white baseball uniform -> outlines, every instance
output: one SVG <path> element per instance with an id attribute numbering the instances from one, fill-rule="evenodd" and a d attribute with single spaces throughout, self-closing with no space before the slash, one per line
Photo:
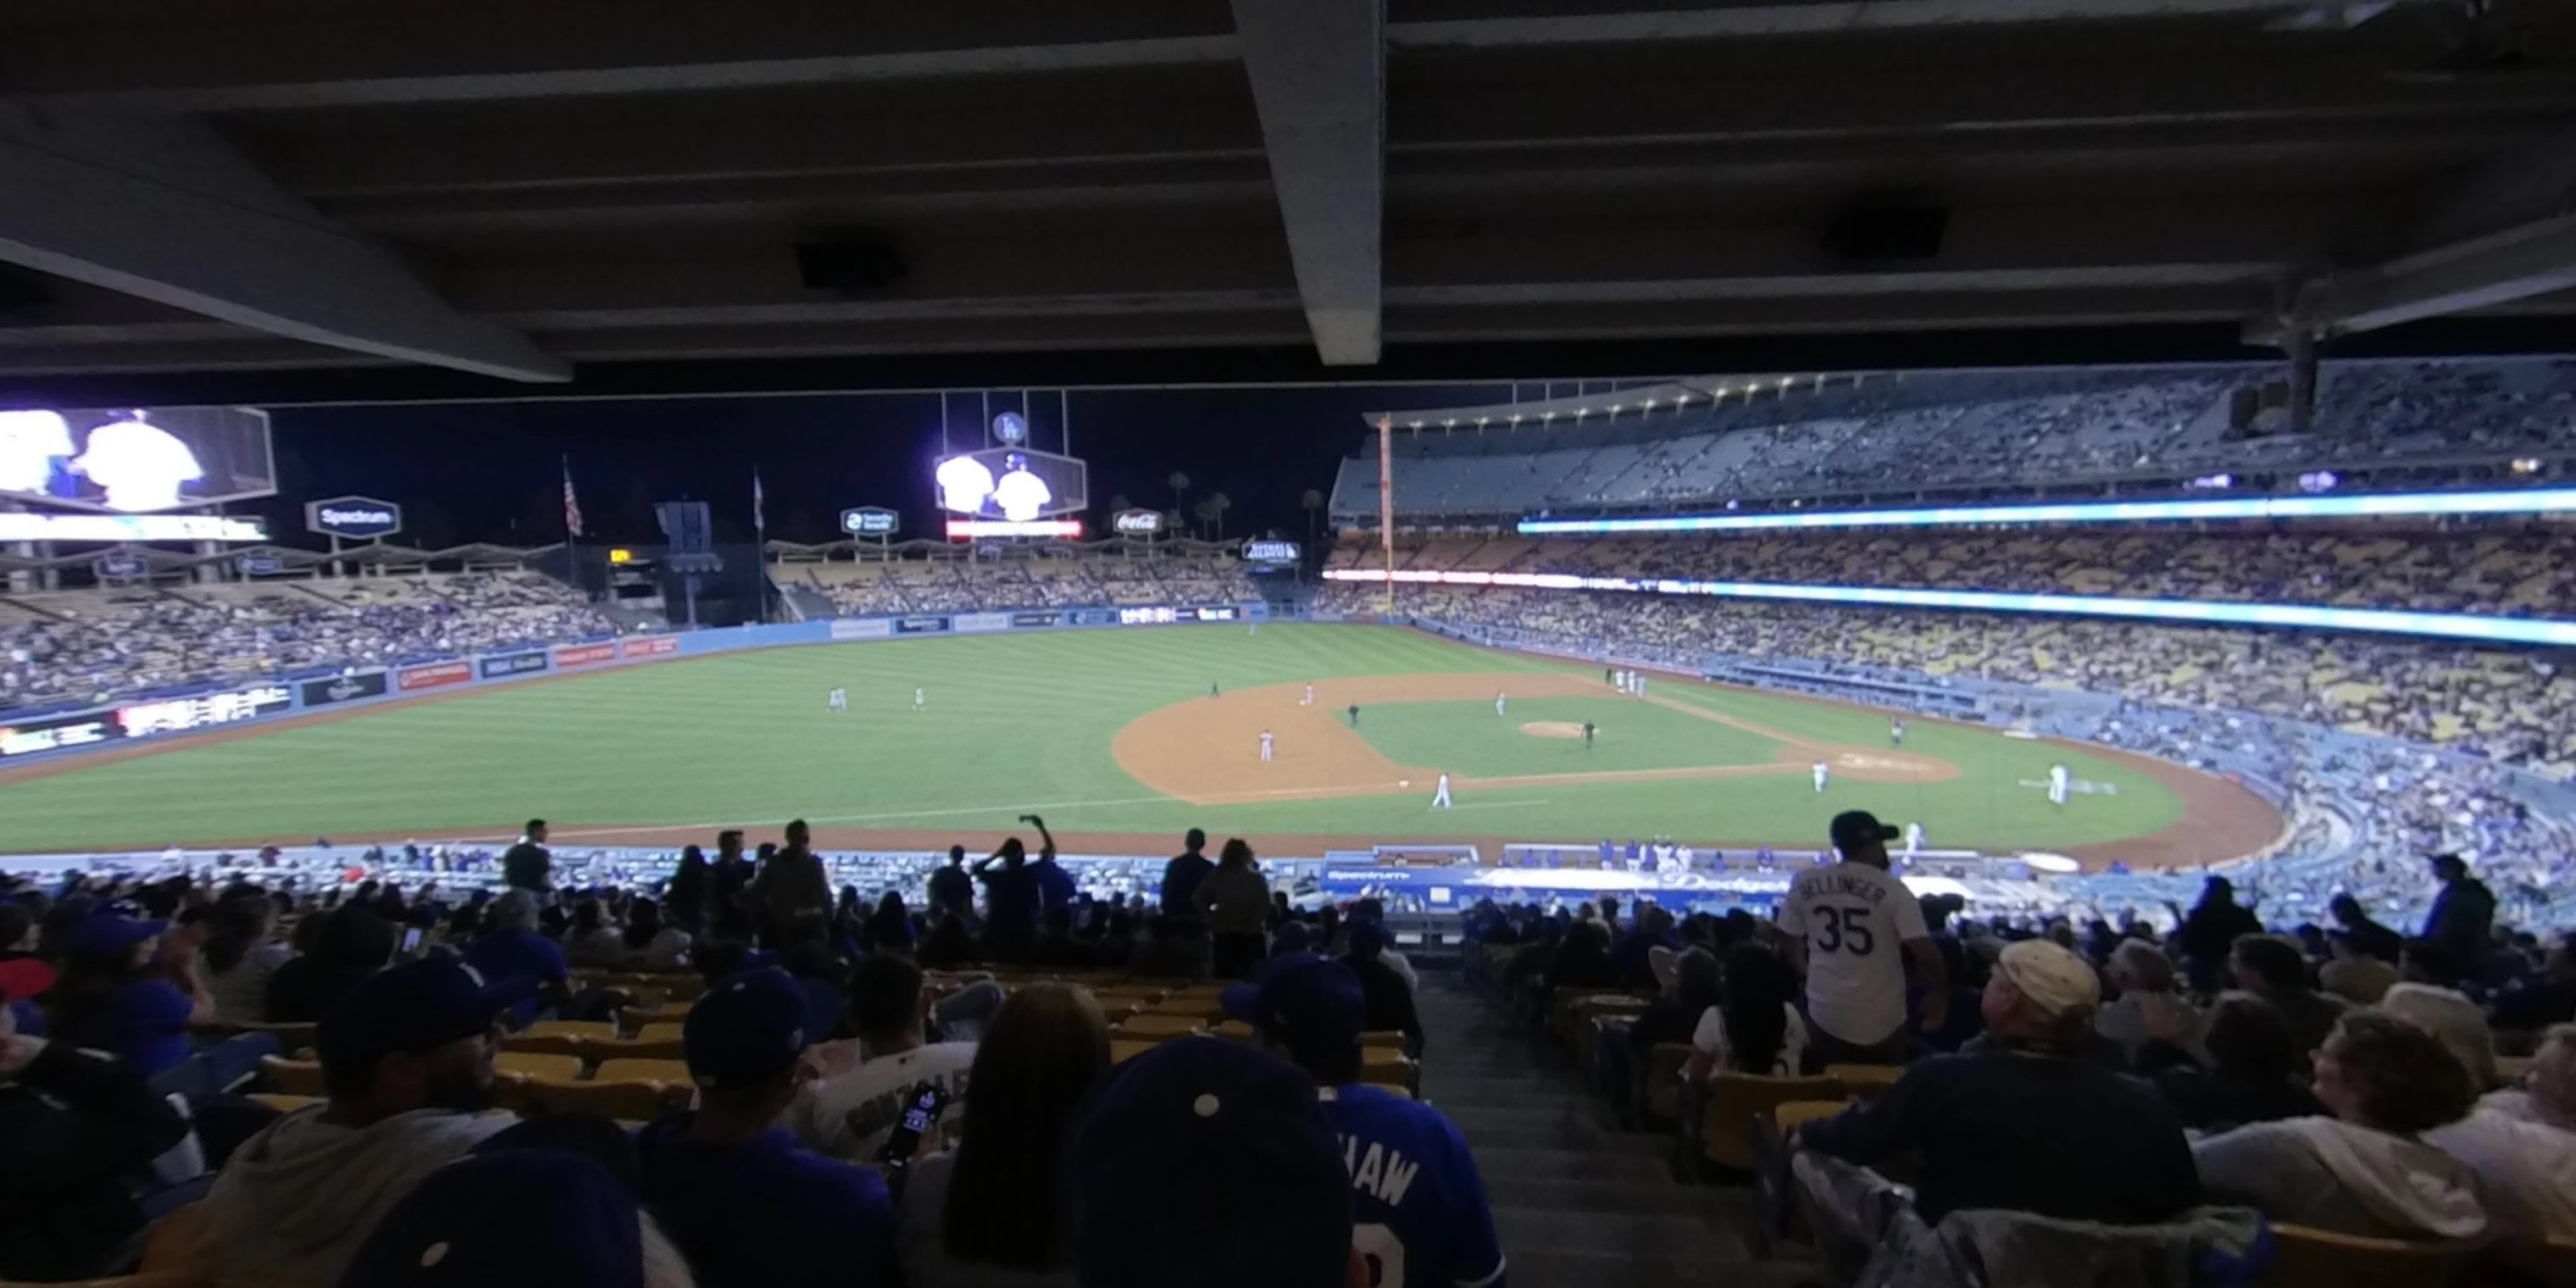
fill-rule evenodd
<path id="1" fill-rule="evenodd" d="M 1819 761 L 1812 764 L 1811 769 L 1814 791 L 1820 793 L 1826 789 L 1829 779 L 1829 765 L 1825 762 Z"/>
<path id="2" fill-rule="evenodd" d="M 2067 767 L 2061 764 L 2052 766 L 2049 771 L 2048 787 L 2049 799 L 2053 805 L 2063 806 L 2067 802 L 2071 785 L 2071 775 Z"/>
<path id="3" fill-rule="evenodd" d="M 1863 863 L 1843 862 L 1800 870 L 1779 906 L 1777 923 L 1784 932 L 1805 940 L 1807 947 L 1807 995 L 1811 1022 L 1848 1044 L 1871 1045 L 1891 1037 L 1904 1025 L 1906 1005 L 1902 942 L 1929 936 L 1917 898 L 1892 873 Z"/>
<path id="4" fill-rule="evenodd" d="M 1433 808 L 1452 808 L 1450 777 L 1444 773 L 1438 776 Z"/>
<path id="5" fill-rule="evenodd" d="M 829 691 L 827 697 L 827 709 L 836 711 L 847 710 L 847 698 L 845 689 L 836 687 Z"/>
<path id="6" fill-rule="evenodd" d="M 1313 684 L 1306 684 L 1304 688 L 1304 695 L 1300 705 L 1309 706 L 1313 705 L 1315 698 L 1315 690 Z"/>
<path id="7" fill-rule="evenodd" d="M 1264 730 L 1259 736 L 1260 758 L 1264 763 L 1271 762 L 1274 758 L 1274 736 L 1272 732 Z"/>
<path id="8" fill-rule="evenodd" d="M 1497 716 L 1504 716 L 1506 708 L 1506 698 L 1504 694 L 1498 692 L 1494 705 Z"/>
<path id="9" fill-rule="evenodd" d="M 924 689 L 917 687 L 915 691 L 914 706 L 917 711 L 925 707 L 926 697 Z"/>
<path id="10" fill-rule="evenodd" d="M 1918 821 L 1907 824 L 1904 852 L 1910 856 L 1919 852 L 1923 844 L 1925 833 L 1922 823 Z"/>

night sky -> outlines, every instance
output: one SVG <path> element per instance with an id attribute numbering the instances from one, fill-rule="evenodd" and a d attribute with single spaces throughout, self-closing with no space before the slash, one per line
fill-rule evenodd
<path id="1" fill-rule="evenodd" d="M 937 394 L 699 398 L 276 409 L 272 416 L 281 495 L 240 509 L 266 513 L 280 540 L 303 545 L 301 503 L 346 494 L 375 496 L 407 507 L 405 542 L 433 548 L 477 540 L 537 546 L 562 538 L 559 459 L 568 457 L 591 537 L 646 545 L 661 540 L 648 507 L 665 499 L 710 501 L 719 540 L 749 540 L 751 471 L 761 470 L 771 538 L 818 542 L 836 539 L 840 509 L 879 504 L 905 514 L 905 537 L 936 535 L 930 470 L 941 449 Z M 1364 411 L 1509 401 L 1508 386 L 1472 387 L 1122 390 L 1071 394 L 1072 453 L 1089 461 L 1094 523 L 1118 494 L 1143 507 L 1173 508 L 1167 477 L 1176 469 L 1191 476 L 1190 507 L 1214 491 L 1230 497 L 1224 534 L 1304 536 L 1308 521 L 1300 497 L 1309 488 L 1329 493 L 1338 460 L 1361 442 Z M 950 394 L 948 420 L 955 450 L 981 446 L 982 403 L 972 391 Z M 1061 418 L 1055 390 L 1029 393 L 1033 446 L 1056 451 Z M 992 411 L 1020 406 L 1018 391 L 994 392 Z"/>

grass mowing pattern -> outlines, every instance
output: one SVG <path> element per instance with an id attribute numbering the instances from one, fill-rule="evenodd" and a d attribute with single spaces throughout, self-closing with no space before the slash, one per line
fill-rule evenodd
<path id="1" fill-rule="evenodd" d="M 1507 834 L 1548 841 L 1660 835 L 1814 845 L 1831 811 L 1867 807 L 1894 821 L 1923 820 L 1935 845 L 2072 845 L 2149 833 L 2173 823 L 2181 807 L 2163 786 L 2105 761 L 1980 730 L 1915 723 L 1905 749 L 1959 764 L 1962 777 L 1931 785 L 1838 784 L 1819 799 L 1804 776 L 1588 785 L 1555 783 L 1461 795 L 1458 810 L 1431 814 L 1427 795 L 1283 802 L 1204 810 L 1157 796 L 1119 769 L 1106 750 L 1116 730 L 1148 710 L 1225 689 L 1347 676 L 1558 671 L 1597 677 L 1599 668 L 1469 648 L 1396 628 L 1276 623 L 1253 634 L 1231 626 L 929 638 L 751 651 L 525 683 L 0 785 L 6 849 L 16 852 L 144 847 L 242 837 L 491 832 L 536 814 L 571 825 L 691 825 L 807 816 L 819 825 L 999 829 L 1034 807 L 1061 831 L 1178 831 L 1194 823 L 1222 833 L 1336 833 L 1362 841 Z M 1656 694 L 1828 741 L 1885 746 L 1885 715 L 1658 678 Z M 1666 711 L 1692 728 L 1711 764 L 1769 758 L 1754 736 Z M 2056 760 L 2119 794 L 2083 797 L 2060 812 L 2029 786 Z M 1561 719 L 1537 699 L 1511 708 L 1512 756 L 1580 756 L 1580 742 L 1548 743 L 1516 732 L 1522 719 Z M 852 710 L 825 711 L 826 691 L 847 687 Z M 1489 722 L 1491 705 L 1438 703 Z M 912 710 L 913 688 L 927 689 L 928 709 Z"/>
<path id="2" fill-rule="evenodd" d="M 1697 766 L 1762 764 L 1775 760 L 1779 743 L 1759 735 L 1650 703 L 1608 694 L 1598 698 L 1530 698 L 1507 701 L 1505 714 L 1497 717 L 1490 700 L 1372 703 L 1357 732 L 1391 762 L 1401 765 L 1436 766 L 1454 774 L 1487 777 L 1665 769 Z M 1536 737 L 1521 731 L 1524 723 L 1545 721 L 1579 725 L 1588 720 L 1600 728 L 1595 745 L 1587 751 L 1581 739 Z"/>

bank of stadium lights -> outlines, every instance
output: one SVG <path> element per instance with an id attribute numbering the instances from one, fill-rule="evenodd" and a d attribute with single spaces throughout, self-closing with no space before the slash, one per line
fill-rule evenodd
<path id="1" fill-rule="evenodd" d="M 1325 570 L 1325 579 L 1354 582 L 1388 582 L 1556 590 L 1576 590 L 2045 615 L 2107 617 L 2184 623 L 2298 628 L 2566 647 L 2576 645 L 2576 621 L 2284 604 L 1854 586 L 1634 578 L 1551 574 L 1356 568 Z"/>
<path id="2" fill-rule="evenodd" d="M 2535 515 L 2576 512 L 2576 488 L 2525 488 L 2521 489 L 2412 493 L 2237 497 L 2155 501 L 2051 503 L 1789 513 L 1676 515 L 1623 518 L 1534 518 L 1521 520 L 1515 527 L 1522 535 L 1584 535 L 1810 529 L 1970 526 L 1992 524 L 2070 524 L 2298 518 Z"/>
<path id="3" fill-rule="evenodd" d="M 2536 458 L 2517 458 L 2510 462 L 2510 471 L 2517 475 L 2526 475 L 2537 473 L 2542 467 L 2542 462 Z"/>

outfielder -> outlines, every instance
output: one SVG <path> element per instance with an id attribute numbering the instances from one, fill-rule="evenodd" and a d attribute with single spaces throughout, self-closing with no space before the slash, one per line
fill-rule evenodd
<path id="1" fill-rule="evenodd" d="M 1901 747 L 1905 736 L 1905 723 L 1901 717 L 1891 718 L 1890 730 L 1889 734 L 1891 747 Z"/>
<path id="2" fill-rule="evenodd" d="M 2062 807 L 2067 803 L 2071 785 L 2071 775 L 2069 769 L 2063 764 L 2051 765 L 2048 777 L 2048 796 L 2052 805 Z"/>
<path id="3" fill-rule="evenodd" d="M 1451 793 L 1450 777 L 1444 772 L 1438 776 L 1434 800 L 1431 808 L 1440 809 L 1453 808 Z"/>
<path id="4" fill-rule="evenodd" d="M 1260 760 L 1265 763 L 1274 761 L 1274 734 L 1266 729 L 1261 732 L 1259 738 Z"/>
<path id="5" fill-rule="evenodd" d="M 835 687 L 828 691 L 827 698 L 827 710 L 836 711 L 845 711 L 848 705 L 847 701 L 846 688 Z"/>
<path id="6" fill-rule="evenodd" d="M 1826 790 L 1830 775 L 1828 763 L 1820 760 L 1812 763 L 1811 770 L 1814 791 L 1819 794 Z"/>
<path id="7" fill-rule="evenodd" d="M 1504 716 L 1506 708 L 1506 697 L 1504 693 L 1498 691 L 1494 704 L 1494 708 L 1498 717 Z"/>
<path id="8" fill-rule="evenodd" d="M 1909 858 L 1919 853 L 1923 846 L 1925 831 L 1922 824 L 1917 820 L 1907 825 L 1904 846 L 1904 854 Z"/>
<path id="9" fill-rule="evenodd" d="M 926 702 L 926 695 L 923 688 L 917 687 L 914 694 L 913 707 L 916 711 L 924 709 Z"/>

